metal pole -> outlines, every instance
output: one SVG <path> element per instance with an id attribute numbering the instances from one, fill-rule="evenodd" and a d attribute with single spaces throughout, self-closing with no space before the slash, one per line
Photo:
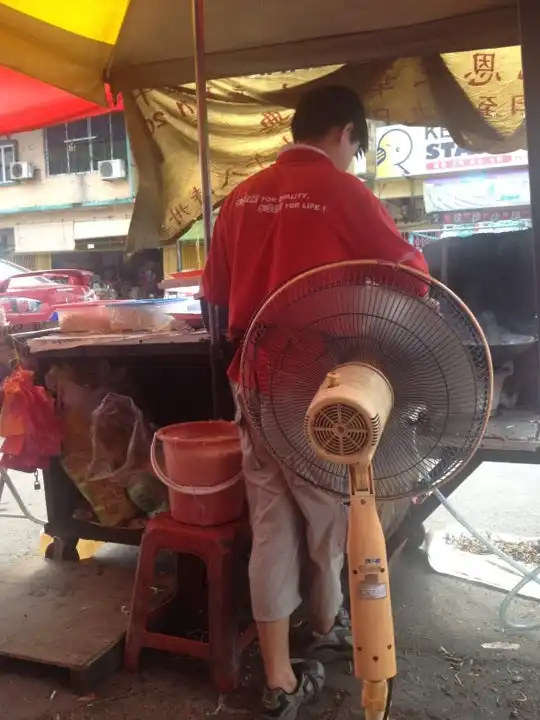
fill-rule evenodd
<path id="1" fill-rule="evenodd" d="M 535 309 L 537 320 L 537 329 L 540 333 L 540 132 L 540 53 L 538 43 L 538 29 L 540 21 L 540 3 L 536 0 L 518 0 L 518 14 L 520 27 L 522 63 L 524 82 L 524 97 L 525 101 L 528 149 L 528 165 L 530 184 L 530 193 L 532 228 L 532 242 L 534 279 Z M 537 380 L 536 397 L 540 407 L 540 373 L 537 373 Z M 538 360 L 540 369 L 540 341 L 537 341 L 538 349 Z"/>
<path id="2" fill-rule="evenodd" d="M 200 173 L 201 177 L 202 207 L 202 215 L 206 256 L 208 257 L 212 232 L 212 194 L 210 168 L 208 120 L 206 94 L 205 42 L 204 21 L 204 0 L 192 0 L 192 20 L 196 89 Z M 209 306 L 209 327 L 211 342 L 211 354 L 210 358 L 212 383 L 212 405 L 214 418 L 219 418 L 219 410 L 218 393 L 219 389 L 218 374 L 219 350 L 219 330 L 215 306 Z"/>
<path id="3" fill-rule="evenodd" d="M 440 280 L 444 285 L 448 286 L 448 238 L 443 238 L 440 240 L 441 246 L 441 275 Z"/>

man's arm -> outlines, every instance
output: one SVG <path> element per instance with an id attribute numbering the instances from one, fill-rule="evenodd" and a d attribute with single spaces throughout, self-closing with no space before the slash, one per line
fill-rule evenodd
<path id="1" fill-rule="evenodd" d="M 352 197 L 347 198 L 347 207 L 349 226 L 351 233 L 352 253 L 358 257 L 390 262 L 407 266 L 429 275 L 428 265 L 423 254 L 411 245 L 403 238 L 389 213 L 382 203 L 362 182 L 348 175 Z M 428 290 L 423 283 L 419 294 L 424 294 Z"/>

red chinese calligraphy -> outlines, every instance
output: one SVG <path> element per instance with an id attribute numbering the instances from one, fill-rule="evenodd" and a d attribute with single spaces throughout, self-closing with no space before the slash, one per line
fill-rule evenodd
<path id="1" fill-rule="evenodd" d="M 511 109 L 512 115 L 525 115 L 525 98 L 523 94 L 519 95 L 513 95 L 511 101 Z"/>
<path id="2" fill-rule="evenodd" d="M 495 53 L 475 53 L 473 56 L 473 71 L 466 73 L 464 77 L 468 81 L 468 85 L 474 87 L 481 87 L 486 85 L 494 80 L 501 81 L 500 73 L 496 69 L 496 58 Z"/>
<path id="3" fill-rule="evenodd" d="M 156 132 L 157 129 L 164 127 L 168 124 L 168 120 L 166 115 L 164 111 L 157 111 L 153 113 L 151 117 L 147 117 L 146 120 L 147 125 L 152 135 Z"/>
<path id="4" fill-rule="evenodd" d="M 264 133 L 268 133 L 276 131 L 279 128 L 287 124 L 289 120 L 289 116 L 277 111 L 268 111 L 263 114 L 260 125 Z"/>
<path id="5" fill-rule="evenodd" d="M 270 160 L 266 157 L 258 153 L 246 164 L 247 168 L 256 170 L 260 170 L 265 168 L 269 164 Z"/>
<path id="6" fill-rule="evenodd" d="M 247 177 L 248 173 L 232 168 L 226 168 L 222 171 L 216 171 L 215 173 L 216 177 L 220 178 L 221 182 L 217 192 L 221 193 L 234 182 L 235 178 L 239 181 Z"/>
<path id="7" fill-rule="evenodd" d="M 498 104 L 494 97 L 490 96 L 482 96 L 478 105 L 478 110 L 484 118 L 493 118 L 497 115 Z"/>
<path id="8" fill-rule="evenodd" d="M 195 186 L 193 186 L 191 194 L 190 199 L 197 203 L 198 205 L 202 207 L 202 194 L 201 189 Z"/>
<path id="9" fill-rule="evenodd" d="M 373 92 L 377 94 L 382 98 L 385 92 L 393 90 L 395 86 L 395 81 L 397 80 L 397 76 L 393 73 L 391 71 L 387 71 L 378 81 L 373 88 Z"/>
<path id="10" fill-rule="evenodd" d="M 193 106 L 189 102 L 185 101 L 177 101 L 176 106 L 182 118 L 186 119 L 190 119 L 194 118 L 195 114 L 195 110 Z"/>
<path id="11" fill-rule="evenodd" d="M 169 217 L 171 224 L 181 225 L 189 212 L 189 208 L 183 204 L 179 203 L 170 210 Z"/>
<path id="12" fill-rule="evenodd" d="M 133 93 L 136 100 L 142 100 L 147 106 L 150 104 L 148 100 L 148 95 L 151 91 L 150 90 L 146 90 L 142 89 L 144 90 L 134 90 Z"/>

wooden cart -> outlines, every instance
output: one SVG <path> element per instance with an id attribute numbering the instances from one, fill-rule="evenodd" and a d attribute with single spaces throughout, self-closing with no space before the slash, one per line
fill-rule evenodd
<path id="1" fill-rule="evenodd" d="M 206 419 L 212 415 L 211 354 L 209 336 L 203 334 L 188 336 L 181 342 L 160 342 L 115 345 L 99 344 L 34 352 L 32 356 L 39 376 L 43 377 L 51 366 L 62 361 L 75 365 L 94 359 L 105 359 L 114 367 L 124 367 L 140 392 L 143 413 L 157 425 Z M 44 472 L 44 483 L 48 520 L 44 530 L 55 540 L 48 550 L 49 557 L 77 560 L 76 545 L 80 539 L 133 545 L 139 544 L 141 531 L 119 528 L 107 528 L 91 522 L 74 519 L 73 515 L 83 500 L 74 484 L 64 471 L 58 459 L 54 459 L 49 469 Z M 504 411 L 491 420 L 481 447 L 469 465 L 442 490 L 449 496 L 482 462 L 540 463 L 540 412 L 519 411 Z M 422 523 L 437 507 L 436 499 L 431 497 L 421 504 L 412 506 L 404 522 L 393 526 L 388 545 L 391 553 L 406 541 L 420 542 L 423 536 Z M 220 364 L 218 371 L 219 406 L 223 417 L 232 420 L 234 409 L 224 365 Z"/>

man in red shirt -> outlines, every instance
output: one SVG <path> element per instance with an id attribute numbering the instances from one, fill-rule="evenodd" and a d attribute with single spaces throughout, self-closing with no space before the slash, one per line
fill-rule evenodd
<path id="1" fill-rule="evenodd" d="M 367 149 L 368 133 L 364 109 L 357 95 L 347 87 L 321 87 L 308 92 L 300 101 L 292 122 L 293 145 L 284 149 L 275 163 L 239 185 L 224 202 L 217 220 L 202 283 L 204 299 L 228 313 L 228 334 L 233 343 L 240 345 L 250 320 L 263 300 L 280 285 L 308 269 L 335 262 L 362 259 L 377 259 L 406 264 L 427 273 L 427 266 L 422 255 L 405 242 L 383 205 L 360 180 L 346 172 L 355 155 Z M 288 472 L 270 457 L 238 409 L 237 418 L 241 431 L 244 468 L 253 535 L 250 576 L 253 611 L 257 623 L 266 679 L 263 706 L 264 720 L 296 719 L 300 705 L 312 700 L 324 683 L 324 668 L 316 659 L 291 664 L 289 649 L 289 617 L 301 603 L 300 576 L 305 545 L 310 569 L 310 605 L 314 634 L 312 652 L 333 650 L 338 655 L 351 650 L 343 620 L 340 574 L 342 567 L 347 525 L 346 511 L 342 503 Z M 234 393 L 239 379 L 239 351 L 228 370 Z"/>

